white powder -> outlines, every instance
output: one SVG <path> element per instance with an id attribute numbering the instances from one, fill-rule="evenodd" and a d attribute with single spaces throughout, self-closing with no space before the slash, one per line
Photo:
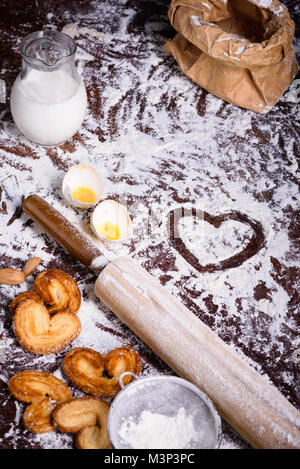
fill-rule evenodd
<path id="1" fill-rule="evenodd" d="M 196 16 L 192 15 L 191 17 L 195 26 L 200 26 L 205 25 L 203 24 L 210 25 L 212 27 L 213 27 L 217 26 L 213 23 L 207 22 Z"/>
<path id="2" fill-rule="evenodd" d="M 119 434 L 123 441 L 135 449 L 181 449 L 188 448 L 191 442 L 198 439 L 198 435 L 194 427 L 192 415 L 186 416 L 185 410 L 182 406 L 175 417 L 171 417 L 160 414 L 153 413 L 149 411 L 143 411 L 140 416 L 138 423 L 135 423 L 132 418 L 122 424 Z"/>
<path id="3" fill-rule="evenodd" d="M 179 222 L 179 234 L 181 238 L 185 240 L 185 245 L 198 259 L 203 266 L 213 262 L 219 262 L 236 254 L 245 248 L 252 233 L 251 228 L 241 222 L 230 220 L 222 224 L 220 228 L 216 228 L 204 221 L 195 222 L 192 217 L 184 217 Z"/>

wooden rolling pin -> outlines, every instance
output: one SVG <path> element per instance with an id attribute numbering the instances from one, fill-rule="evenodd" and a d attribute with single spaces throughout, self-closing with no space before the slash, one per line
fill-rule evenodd
<path id="1" fill-rule="evenodd" d="M 75 257 L 86 265 L 99 270 L 103 268 L 95 284 L 95 294 L 180 376 L 190 381 L 206 392 L 213 401 L 222 417 L 255 448 L 300 448 L 300 412 L 265 378 L 261 376 L 240 357 L 232 348 L 228 346 L 200 320 L 184 306 L 155 279 L 128 257 L 121 258 L 109 263 L 97 248 L 73 225 L 41 198 L 34 195 L 28 197 L 23 204 L 24 211 Z"/>

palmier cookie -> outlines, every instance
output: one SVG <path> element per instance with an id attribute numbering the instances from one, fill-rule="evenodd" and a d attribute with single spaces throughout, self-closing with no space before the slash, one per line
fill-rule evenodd
<path id="1" fill-rule="evenodd" d="M 52 431 L 54 428 L 51 422 L 51 414 L 56 405 L 72 398 L 71 390 L 59 379 L 54 376 L 41 371 L 25 370 L 15 375 L 9 380 L 8 385 L 11 394 L 18 400 L 30 404 L 25 410 L 23 417 L 23 421 L 26 428 L 30 431 L 36 433 L 43 433 Z"/>
<path id="2" fill-rule="evenodd" d="M 63 371 L 72 383 L 86 393 L 99 397 L 111 398 L 116 396 L 120 390 L 119 378 L 121 374 L 127 371 L 139 375 L 141 368 L 141 361 L 137 352 L 133 349 L 129 347 L 122 347 L 110 351 L 107 355 L 102 355 L 98 352 L 88 348 L 76 348 L 67 353 L 63 361 Z M 123 380 L 124 385 L 128 384 L 134 379 L 131 375 L 126 375 Z"/>
<path id="3" fill-rule="evenodd" d="M 93 397 L 84 397 L 82 398 L 73 399 L 57 406 L 53 413 L 52 417 L 55 427 L 64 432 L 77 433 L 76 438 L 77 447 L 80 449 L 105 449 L 110 448 L 107 431 L 107 418 L 109 407 L 109 405 L 105 402 Z"/>

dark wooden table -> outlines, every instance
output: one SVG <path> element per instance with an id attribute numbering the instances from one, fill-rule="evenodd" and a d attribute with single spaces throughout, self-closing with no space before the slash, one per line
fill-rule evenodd
<path id="1" fill-rule="evenodd" d="M 167 19 L 168 0 L 93 1 L 81 0 L 42 1 L 4 0 L 0 7 L 0 79 L 5 81 L 7 96 L 0 105 L 0 267 L 21 267 L 30 256 L 37 255 L 43 259 L 42 268 L 58 267 L 73 275 L 82 292 L 83 304 L 79 315 L 82 322 L 82 333 L 72 346 L 87 346 L 104 353 L 122 344 L 132 345 L 141 354 L 144 374 L 168 374 L 172 371 L 123 324 L 94 297 L 93 288 L 96 276 L 74 260 L 45 235 L 22 213 L 21 204 L 26 194 L 39 193 L 94 239 L 89 227 L 89 213 L 68 207 L 62 198 L 61 184 L 65 171 L 76 163 L 83 162 L 96 166 L 105 186 L 104 198 L 119 199 L 127 203 L 135 226 L 135 234 L 129 242 L 119 245 L 104 244 L 95 240 L 110 258 L 129 253 L 172 291 L 200 318 L 278 388 L 296 407 L 300 408 L 299 355 L 299 181 L 297 174 L 299 159 L 299 106 L 296 92 L 287 91 L 276 106 L 265 116 L 235 107 L 207 93 L 184 76 L 174 61 L 162 49 L 164 42 L 175 34 Z M 78 45 L 77 66 L 85 81 L 89 103 L 88 114 L 81 131 L 60 147 L 44 148 L 26 141 L 14 125 L 9 108 L 9 94 L 21 64 L 18 46 L 23 36 L 43 28 L 63 30 L 74 37 Z M 66 351 L 48 356 L 35 356 L 24 351 L 16 341 L 8 306 L 16 294 L 31 287 L 32 277 L 25 285 L 0 287 L 0 448 L 50 448 L 73 447 L 73 437 L 57 433 L 35 436 L 24 429 L 21 417 L 24 407 L 9 396 L 6 383 L 13 374 L 27 368 L 45 370 L 61 377 L 61 361 Z M 179 207 L 198 208 L 212 215 L 239 213 L 239 220 L 230 218 L 217 230 L 213 224 L 186 217 L 180 224 L 182 243 L 170 243 L 165 228 L 168 212 Z M 244 251 L 252 229 L 242 218 L 249 217 L 263 226 L 264 240 L 256 255 Z M 242 250 L 244 257 L 239 267 L 222 263 L 222 269 L 211 272 L 199 269 L 199 265 L 222 262 Z M 224 423 L 223 448 L 248 448 L 246 444 Z M 295 22 L 299 13 L 299 3 L 295 0 L 287 2 Z M 295 43 L 299 61 L 299 21 Z"/>

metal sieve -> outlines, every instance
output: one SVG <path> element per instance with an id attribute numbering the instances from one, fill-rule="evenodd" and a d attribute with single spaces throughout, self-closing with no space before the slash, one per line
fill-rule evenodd
<path id="1" fill-rule="evenodd" d="M 221 437 L 221 420 L 212 402 L 206 394 L 198 389 L 195 385 L 181 378 L 170 376 L 158 376 L 138 377 L 130 372 L 125 372 L 120 377 L 119 381 L 122 389 L 110 406 L 107 423 L 109 439 L 113 448 L 118 449 L 139 449 L 133 447 L 123 439 L 120 433 L 121 427 L 129 421 L 137 425 L 141 416 L 142 412 L 146 410 L 154 414 L 158 414 L 170 417 L 175 417 L 179 409 L 183 408 L 186 416 L 192 416 L 193 426 L 196 431 L 197 437 L 189 442 L 185 447 L 175 449 L 215 449 L 219 448 Z M 128 374 L 132 375 L 137 379 L 126 386 L 123 383 L 123 377 Z M 166 449 L 161 447 L 159 448 L 146 448 L 149 449 Z"/>

